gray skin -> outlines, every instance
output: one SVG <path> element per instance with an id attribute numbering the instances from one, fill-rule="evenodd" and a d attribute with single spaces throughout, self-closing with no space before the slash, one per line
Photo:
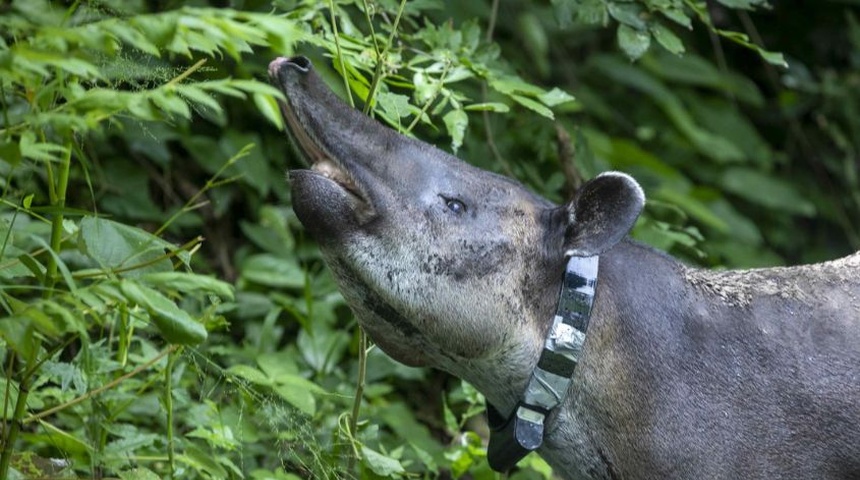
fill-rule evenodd
<path id="1" fill-rule="evenodd" d="M 294 209 L 304 226 L 317 240 L 345 298 L 372 339 L 391 357 L 406 364 L 437 367 L 470 382 L 503 414 L 513 410 L 536 363 L 556 307 L 566 256 L 600 255 L 598 286 L 584 350 L 565 402 L 550 415 L 541 454 L 562 478 L 661 479 L 860 479 L 860 252 L 833 262 L 799 267 L 720 272 L 691 269 L 666 255 L 623 238 L 634 223 L 645 200 L 634 179 L 619 173 L 604 174 L 585 184 L 570 203 L 558 207 L 508 179 L 471 166 L 425 143 L 402 136 L 343 104 L 315 74 L 307 58 L 277 59 L 268 67 L 273 83 L 286 94 L 281 109 L 294 142 L 311 164 L 311 169 L 290 172 Z"/>

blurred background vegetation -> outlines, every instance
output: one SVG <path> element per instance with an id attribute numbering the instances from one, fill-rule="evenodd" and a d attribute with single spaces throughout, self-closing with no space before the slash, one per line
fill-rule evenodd
<path id="1" fill-rule="evenodd" d="M 501 478 L 488 470 L 482 445 L 482 398 L 470 386 L 438 372 L 402 367 L 371 347 L 363 392 L 356 403 L 358 334 L 354 320 L 292 212 L 285 170 L 301 167 L 281 130 L 274 89 L 266 84 L 266 66 L 275 55 L 309 55 L 330 86 L 383 123 L 452 151 L 470 163 L 514 177 L 559 203 L 582 181 L 610 168 L 631 172 L 644 186 L 650 202 L 633 236 L 694 264 L 715 268 L 794 264 L 835 258 L 860 248 L 860 31 L 858 1 L 658 0 L 445 1 L 441 0 L 91 1 L 1 0 L 0 5 L 0 307 L 0 417 L 0 479 L 15 478 L 429 478 Z M 549 467 L 532 455 L 509 478 L 551 479 Z"/>

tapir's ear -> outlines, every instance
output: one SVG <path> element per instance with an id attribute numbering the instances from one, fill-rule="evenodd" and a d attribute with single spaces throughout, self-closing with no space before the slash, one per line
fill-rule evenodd
<path id="1" fill-rule="evenodd" d="M 585 183 L 577 192 L 573 200 L 567 205 L 568 223 L 565 234 L 564 245 L 566 256 L 591 256 L 600 254 L 618 243 L 632 228 L 644 205 L 645 197 L 640 185 L 631 176 L 617 172 L 606 172 Z"/>

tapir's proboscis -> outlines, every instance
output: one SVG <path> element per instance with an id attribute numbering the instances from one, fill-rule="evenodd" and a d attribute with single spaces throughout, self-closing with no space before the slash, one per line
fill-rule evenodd
<path id="1" fill-rule="evenodd" d="M 625 238 L 645 203 L 642 190 L 632 177 L 616 172 L 603 173 L 583 185 L 569 204 L 555 205 L 509 179 L 472 166 L 428 144 L 397 133 L 344 104 L 323 83 L 305 57 L 274 59 L 269 68 L 271 78 L 287 97 L 281 105 L 288 132 L 311 168 L 290 172 L 293 207 L 300 221 L 317 241 L 345 299 L 372 340 L 391 357 L 405 364 L 439 368 L 472 383 L 504 416 L 514 411 L 536 366 L 555 313 L 567 258 L 599 256 L 599 271 L 587 335 L 564 402 L 549 413 L 539 454 L 565 479 L 860 479 L 860 253 L 825 263 L 793 267 L 732 271 L 710 271 L 688 267 L 664 254 Z"/>

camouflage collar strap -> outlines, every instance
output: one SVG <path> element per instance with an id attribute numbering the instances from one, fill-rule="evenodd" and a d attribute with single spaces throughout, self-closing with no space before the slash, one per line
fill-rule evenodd
<path id="1" fill-rule="evenodd" d="M 510 416 L 506 418 L 491 405 L 487 404 L 488 419 L 491 431 L 487 455 L 490 467 L 499 472 L 506 472 L 530 452 L 542 446 L 544 431 L 544 422 L 550 411 L 563 402 L 572 381 L 572 375 L 581 355 L 591 312 L 597 280 L 598 256 L 586 257 L 571 257 L 567 264 L 557 310 L 538 363 L 534 369 L 523 396 Z"/>

